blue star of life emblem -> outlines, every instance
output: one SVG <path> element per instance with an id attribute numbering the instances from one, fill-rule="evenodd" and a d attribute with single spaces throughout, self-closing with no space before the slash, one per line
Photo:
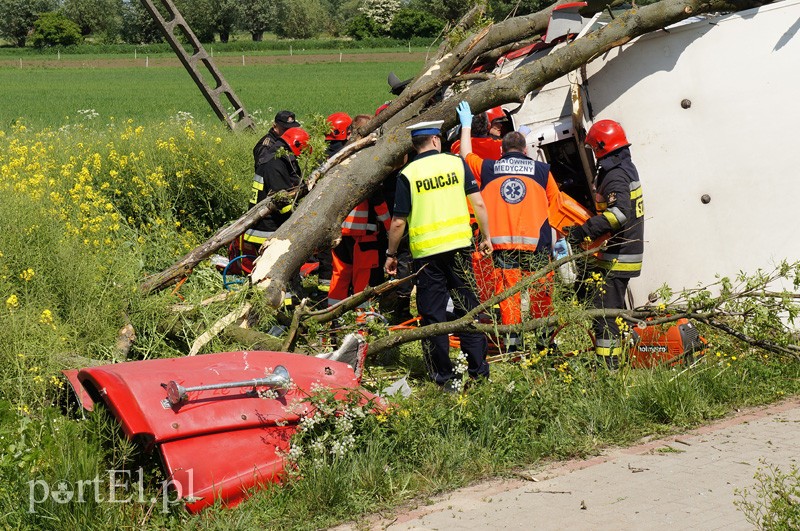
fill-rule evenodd
<path id="1" fill-rule="evenodd" d="M 509 204 L 516 204 L 521 202 L 524 198 L 526 194 L 526 187 L 524 182 L 520 178 L 512 177 L 505 180 L 500 187 L 500 194 L 502 199 Z"/>

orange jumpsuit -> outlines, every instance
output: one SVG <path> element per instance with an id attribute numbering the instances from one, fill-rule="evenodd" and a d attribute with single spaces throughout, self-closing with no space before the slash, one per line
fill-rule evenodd
<path id="1" fill-rule="evenodd" d="M 380 225 L 388 232 L 390 224 L 390 217 L 387 205 L 381 196 L 374 196 L 359 203 L 348 215 L 342 224 L 342 240 L 333 251 L 333 269 L 328 296 L 328 305 L 331 306 L 353 294 L 360 293 L 369 285 L 371 276 L 381 272 L 379 261 L 378 242 L 377 236 Z"/>

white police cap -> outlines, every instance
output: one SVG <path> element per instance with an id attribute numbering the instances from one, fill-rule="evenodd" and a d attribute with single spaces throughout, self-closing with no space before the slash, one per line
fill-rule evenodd
<path id="1" fill-rule="evenodd" d="M 427 121 L 408 126 L 407 129 L 411 132 L 411 136 L 430 135 L 441 135 L 441 128 L 445 120 L 435 120 L 433 121 Z"/>

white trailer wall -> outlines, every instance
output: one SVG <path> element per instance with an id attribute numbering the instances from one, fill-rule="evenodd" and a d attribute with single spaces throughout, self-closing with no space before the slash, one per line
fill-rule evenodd
<path id="1" fill-rule="evenodd" d="M 635 304 L 645 304 L 649 293 L 665 283 L 677 289 L 712 282 L 717 274 L 728 275 L 769 267 L 782 259 L 800 260 L 800 207 L 800 171 L 796 154 L 800 153 L 800 102 L 800 0 L 786 0 L 754 10 L 676 27 L 640 38 L 599 58 L 588 66 L 588 98 L 596 120 L 609 118 L 621 122 L 628 135 L 644 188 L 646 225 L 646 243 L 643 276 L 631 283 Z M 700 200 L 703 195 L 711 197 L 707 205 Z M 692 103 L 688 109 L 681 106 L 685 99 Z"/>

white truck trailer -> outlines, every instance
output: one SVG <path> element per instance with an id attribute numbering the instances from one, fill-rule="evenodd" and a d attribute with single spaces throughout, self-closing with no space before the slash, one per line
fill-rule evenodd
<path id="1" fill-rule="evenodd" d="M 552 164 L 554 175 L 574 198 L 590 203 L 593 162 L 582 141 L 592 122 L 610 118 L 623 124 L 643 184 L 645 204 L 645 254 L 642 275 L 629 284 L 635 306 L 654 301 L 654 292 L 665 283 L 676 290 L 713 282 L 716 276 L 767 269 L 782 260 L 800 261 L 800 222 L 795 218 L 800 200 L 800 172 L 794 150 L 800 151 L 800 135 L 790 130 L 800 123 L 797 95 L 800 82 L 800 0 L 784 0 L 762 7 L 733 14 L 692 19 L 636 39 L 605 54 L 578 70 L 530 94 L 522 105 L 505 105 L 517 128 L 526 124 L 533 131 L 527 136 L 531 149 Z M 576 11 L 566 16 L 569 33 L 584 33 L 602 23 L 600 19 L 582 20 Z M 550 51 L 543 50 L 502 59 L 496 71 L 505 72 Z"/>

